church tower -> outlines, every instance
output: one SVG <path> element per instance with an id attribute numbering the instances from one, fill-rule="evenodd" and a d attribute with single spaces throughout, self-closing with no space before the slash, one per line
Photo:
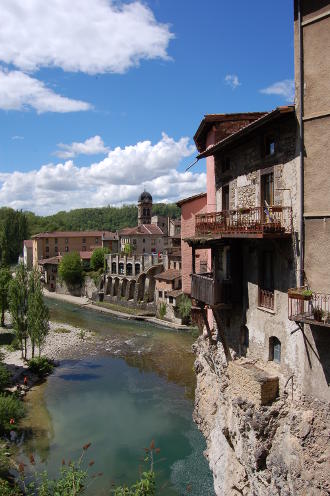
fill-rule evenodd
<path id="1" fill-rule="evenodd" d="M 152 208 L 152 198 L 151 194 L 145 191 L 143 191 L 140 195 L 138 201 L 138 225 L 145 224 L 151 224 Z"/>

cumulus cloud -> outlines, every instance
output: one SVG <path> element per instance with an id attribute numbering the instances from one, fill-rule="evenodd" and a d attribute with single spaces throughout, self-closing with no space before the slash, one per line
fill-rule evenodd
<path id="1" fill-rule="evenodd" d="M 233 74 L 227 74 L 224 79 L 226 84 L 230 86 L 232 89 L 236 89 L 237 87 L 241 85 L 237 75 Z"/>
<path id="2" fill-rule="evenodd" d="M 109 148 L 105 146 L 103 141 L 100 136 L 97 135 L 88 139 L 83 142 L 73 142 L 70 144 L 66 144 L 60 143 L 57 145 L 59 149 L 54 154 L 61 158 L 72 158 L 78 155 L 87 155 L 106 154 L 109 150 Z"/>
<path id="3" fill-rule="evenodd" d="M 294 80 L 289 79 L 285 79 L 287 80 L 280 81 L 273 84 L 266 88 L 260 90 L 260 92 L 269 95 L 278 95 L 284 97 L 285 101 L 289 102 L 293 102 L 294 101 L 295 93 L 295 89 Z"/>
<path id="4" fill-rule="evenodd" d="M 85 111 L 90 109 L 91 105 L 85 102 L 68 98 L 55 93 L 42 82 L 20 71 L 10 71 L 0 68 L 0 108 L 4 110 L 24 110 L 34 108 L 38 113 L 51 112 L 56 112 L 63 113 L 75 111 Z"/>
<path id="5" fill-rule="evenodd" d="M 41 67 L 59 67 L 66 71 L 94 74 L 111 72 L 116 73 L 123 73 L 144 59 L 168 59 L 167 47 L 173 36 L 168 25 L 157 22 L 151 9 L 144 3 L 137 0 L 130 3 L 110 0 L 31 0 L 22 2 L 21 0 L 2 0 L 0 12 L 0 59 L 7 64 L 11 64 L 24 71 L 34 71 Z"/>
<path id="6" fill-rule="evenodd" d="M 135 202 L 143 187 L 149 190 L 153 196 L 155 201 L 171 201 L 198 193 L 206 189 L 206 177 L 205 173 L 179 172 L 177 169 L 182 159 L 191 155 L 195 152 L 195 148 L 189 144 L 189 138 L 184 137 L 176 141 L 164 133 L 157 143 L 153 144 L 149 141 L 139 142 L 133 145 L 122 148 L 118 147 L 108 152 L 107 157 L 86 167 L 78 167 L 71 159 L 61 163 L 43 165 L 40 169 L 26 172 L 0 173 L 0 204 L 22 209 L 35 211 L 42 214 L 81 207 L 103 206 L 108 204 L 115 205 L 126 203 Z"/>

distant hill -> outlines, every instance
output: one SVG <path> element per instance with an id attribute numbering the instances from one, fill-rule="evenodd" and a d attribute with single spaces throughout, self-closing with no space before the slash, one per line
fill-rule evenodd
<path id="1" fill-rule="evenodd" d="M 30 236 L 37 233 L 45 231 L 66 230 L 73 230 L 77 231 L 84 230 L 106 230 L 115 231 L 124 227 L 133 227 L 137 225 L 137 207 L 134 205 L 125 205 L 121 207 L 84 208 L 72 210 L 67 212 L 61 211 L 53 215 L 47 216 L 38 216 L 31 212 L 25 212 L 28 222 L 28 229 Z M 180 209 L 174 204 L 157 203 L 159 204 L 153 204 L 152 215 L 161 215 L 168 216 L 172 218 L 180 218 Z"/>

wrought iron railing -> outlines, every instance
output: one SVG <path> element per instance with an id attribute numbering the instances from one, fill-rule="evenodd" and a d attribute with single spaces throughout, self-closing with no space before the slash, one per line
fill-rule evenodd
<path id="1" fill-rule="evenodd" d="M 260 288 L 259 287 L 258 294 L 258 306 L 261 307 L 266 308 L 270 310 L 274 310 L 274 291 L 265 290 Z"/>
<path id="2" fill-rule="evenodd" d="M 290 320 L 299 321 L 319 325 L 330 326 L 330 295 L 328 294 L 313 292 L 303 288 L 298 288 L 294 289 L 290 289 L 288 293 L 288 316 Z"/>
<path id="3" fill-rule="evenodd" d="M 225 304 L 227 305 L 231 303 L 231 287 L 232 285 L 230 280 L 217 281 L 214 276 L 215 275 L 211 272 L 207 273 L 199 274 L 191 274 L 191 296 L 195 299 L 209 305 Z"/>
<path id="4" fill-rule="evenodd" d="M 292 233 L 292 208 L 284 206 L 273 206 L 268 208 L 260 207 L 243 208 L 232 210 L 200 214 L 195 215 L 195 232 L 202 235 L 213 234 L 231 234 L 236 233 L 245 234 L 284 233 Z"/>

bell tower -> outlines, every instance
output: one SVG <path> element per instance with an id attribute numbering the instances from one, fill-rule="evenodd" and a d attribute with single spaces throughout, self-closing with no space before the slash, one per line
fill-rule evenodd
<path id="1" fill-rule="evenodd" d="M 152 197 L 150 193 L 146 191 L 143 191 L 140 195 L 138 199 L 138 225 L 145 224 L 151 224 L 152 208 Z"/>

